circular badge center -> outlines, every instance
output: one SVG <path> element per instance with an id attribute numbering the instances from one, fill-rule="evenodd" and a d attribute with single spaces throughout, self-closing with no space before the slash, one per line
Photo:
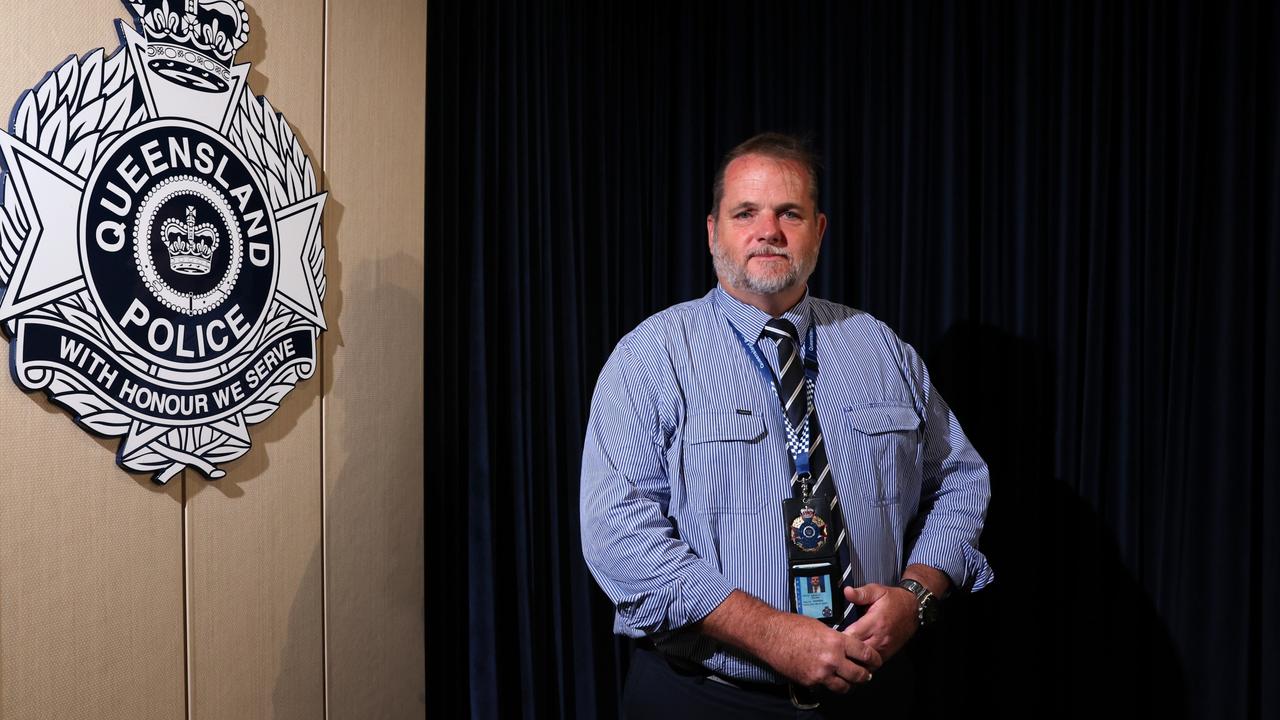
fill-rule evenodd
<path id="1" fill-rule="evenodd" d="M 178 175 L 158 183 L 140 203 L 134 229 L 137 241 L 134 245 L 135 262 L 139 274 L 154 297 L 168 308 L 187 315 L 199 316 L 217 308 L 228 298 L 236 286 L 243 259 L 243 250 L 238 223 L 229 201 L 211 182 L 191 175 Z"/>
<path id="2" fill-rule="evenodd" d="M 89 181 L 82 211 L 82 261 L 90 291 L 101 309 L 105 323 L 129 348 L 153 363 L 177 370 L 200 370 L 225 362 L 250 343 L 264 322 L 276 288 L 278 244 L 272 206 L 244 158 L 223 139 L 201 126 L 186 121 L 160 120 L 133 130 L 114 145 Z"/>

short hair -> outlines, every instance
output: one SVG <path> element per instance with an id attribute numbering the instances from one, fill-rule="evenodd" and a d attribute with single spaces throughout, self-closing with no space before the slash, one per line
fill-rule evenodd
<path id="1" fill-rule="evenodd" d="M 808 175 L 812 200 L 816 209 L 819 203 L 819 179 L 820 163 L 817 156 L 810 148 L 806 139 L 782 133 L 766 132 L 754 136 L 736 146 L 725 155 L 716 172 L 713 183 L 713 202 L 710 215 L 717 217 L 724 194 L 724 178 L 727 167 L 735 160 L 746 155 L 760 155 L 778 160 L 795 162 L 803 167 Z"/>

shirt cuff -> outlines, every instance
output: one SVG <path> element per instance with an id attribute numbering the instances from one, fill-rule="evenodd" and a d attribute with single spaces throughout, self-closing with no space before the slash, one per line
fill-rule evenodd
<path id="1" fill-rule="evenodd" d="M 985 556 L 978 550 L 967 543 L 950 544 L 921 536 L 917 542 L 909 557 L 908 564 L 921 564 L 936 568 L 948 575 L 956 589 L 967 591 L 978 591 L 994 581 L 994 574 Z"/>
<path id="2" fill-rule="evenodd" d="M 656 633 L 672 631 L 699 622 L 717 608 L 736 588 L 716 572 L 692 573 L 656 591 L 625 597 L 616 604 L 615 633 L 635 638 L 648 636 Z"/>

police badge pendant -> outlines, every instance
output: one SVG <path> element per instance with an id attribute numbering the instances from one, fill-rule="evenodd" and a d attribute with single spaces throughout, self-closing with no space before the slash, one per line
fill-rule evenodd
<path id="1" fill-rule="evenodd" d="M 826 521 L 821 517 L 817 515 L 816 509 L 811 506 L 805 506 L 800 509 L 799 516 L 792 521 L 790 535 L 793 545 L 802 551 L 811 553 L 816 552 L 824 546 L 828 539 L 828 529 Z"/>
<path id="2" fill-rule="evenodd" d="M 116 464 L 164 483 L 189 466 L 211 480 L 225 476 L 224 466 L 250 450 L 249 426 L 271 417 L 290 389 L 315 373 L 325 284 L 321 221 L 326 194 L 318 191 L 315 172 L 288 122 L 247 86 L 249 64 L 234 64 L 249 35 L 249 16 L 242 0 L 123 0 L 135 22 L 118 22 L 122 45 L 109 55 L 103 49 L 68 59 L 17 102 L 8 132 L 0 132 L 0 155 L 5 169 L 0 219 L 0 327 L 11 340 L 11 372 L 25 392 L 43 391 L 95 435 L 120 438 Z"/>
<path id="3" fill-rule="evenodd" d="M 794 612 L 820 621 L 830 626 L 836 626 L 843 615 L 844 599 L 840 586 L 837 539 L 840 535 L 840 521 L 831 512 L 832 498 L 829 494 L 811 495 L 809 483 L 803 482 L 801 497 L 788 498 L 782 502 L 787 542 L 791 603 Z"/>
<path id="4" fill-rule="evenodd" d="M 783 500 L 783 513 L 787 523 L 789 558 L 794 561 L 835 554 L 836 550 L 829 545 L 832 538 L 831 496 L 827 494 L 813 495 L 811 482 L 807 474 L 801 474 L 800 485 L 802 495 Z"/>

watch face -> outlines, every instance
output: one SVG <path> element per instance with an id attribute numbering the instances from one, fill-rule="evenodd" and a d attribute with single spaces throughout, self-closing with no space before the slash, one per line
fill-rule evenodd
<path id="1" fill-rule="evenodd" d="M 936 596 L 930 595 L 927 599 L 921 602 L 919 612 L 919 620 L 922 627 L 936 622 L 939 618 L 939 604 Z"/>

